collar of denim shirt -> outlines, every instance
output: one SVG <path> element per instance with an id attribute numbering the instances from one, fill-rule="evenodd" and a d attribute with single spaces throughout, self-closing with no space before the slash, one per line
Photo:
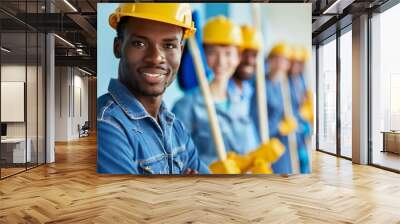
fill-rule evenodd
<path id="1" fill-rule="evenodd" d="M 217 113 L 225 116 L 231 118 L 232 116 L 236 116 L 242 114 L 240 113 L 236 113 L 231 111 L 234 110 L 242 110 L 243 103 L 242 105 L 242 102 L 247 99 L 246 98 L 242 98 L 242 95 L 241 90 L 234 86 L 236 85 L 232 79 L 228 81 L 228 89 L 227 87 L 228 95 L 228 103 L 229 111 L 224 110 L 219 107 L 215 107 Z M 199 87 L 196 88 L 188 92 L 188 94 L 193 100 L 193 104 L 196 106 L 205 107 L 204 97 Z M 246 83 L 244 88 L 245 94 L 251 94 L 252 88 L 250 84 L 251 83 Z M 250 100 L 251 95 L 250 95 L 247 100 Z"/>
<path id="2" fill-rule="evenodd" d="M 248 82 L 244 82 L 243 85 L 243 91 L 239 89 L 239 88 L 236 84 L 232 78 L 228 82 L 227 93 L 228 97 L 228 101 L 232 103 L 238 103 L 246 97 L 250 97 L 252 93 L 252 88 L 250 83 Z M 191 93 L 194 97 L 194 100 L 198 103 L 202 105 L 205 104 L 203 96 L 201 91 L 199 87 L 198 87 L 189 92 L 190 95 Z"/>
<path id="3" fill-rule="evenodd" d="M 122 84 L 119 80 L 115 79 L 111 79 L 108 89 L 109 92 L 113 98 L 130 119 L 142 119 L 148 117 L 152 117 L 145 109 L 143 106 L 129 90 L 126 86 Z M 165 119 L 170 125 L 174 121 L 175 115 L 168 110 L 164 102 L 162 102 L 160 108 L 159 114 L 160 118 Z"/>
<path id="4" fill-rule="evenodd" d="M 228 83 L 228 96 L 229 94 L 232 99 L 244 100 L 248 99 L 249 100 L 253 93 L 253 89 L 252 85 L 251 80 L 246 80 L 242 81 L 242 89 L 239 88 L 239 87 L 233 79 L 230 79 Z"/>

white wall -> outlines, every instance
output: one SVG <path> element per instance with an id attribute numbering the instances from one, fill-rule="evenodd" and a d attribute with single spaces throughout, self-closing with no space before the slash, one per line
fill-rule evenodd
<path id="1" fill-rule="evenodd" d="M 80 75 L 76 75 L 76 71 L 75 69 L 74 82 L 75 90 L 73 94 L 75 94 L 75 96 L 73 96 L 74 100 L 74 108 L 75 112 L 72 121 L 72 125 L 71 135 L 75 138 L 79 137 L 78 129 L 77 128 L 78 124 L 83 125 L 85 121 L 88 121 L 88 80 L 87 76 L 84 77 L 79 74 L 83 74 L 81 73 L 77 73 Z M 81 114 L 79 110 L 79 109 L 82 109 Z M 79 94 L 78 92 L 80 88 L 80 92 Z M 79 95 L 80 93 L 80 98 L 79 100 Z M 77 101 L 81 101 L 80 103 Z"/>
<path id="2" fill-rule="evenodd" d="M 265 53 L 267 54 L 273 46 L 275 44 L 279 42 L 284 42 L 290 44 L 298 45 L 307 47 L 310 53 L 311 52 L 312 40 L 312 20 L 311 3 L 306 4 L 302 3 L 293 3 L 289 4 L 281 3 L 272 3 L 270 4 L 262 4 L 262 13 L 264 29 L 263 34 L 264 32 Z M 305 69 L 306 79 L 309 86 L 313 83 L 311 73 L 311 63 L 307 63 Z"/>
<path id="3" fill-rule="evenodd" d="M 55 70 L 55 108 L 55 122 L 56 126 L 55 131 L 55 141 L 65 141 L 69 138 L 67 137 L 68 129 L 67 121 L 66 117 L 68 117 L 68 102 L 69 98 L 68 96 L 69 76 L 65 74 L 69 73 L 67 67 L 56 67 Z M 67 97 L 62 97 L 65 96 Z"/>
<path id="4" fill-rule="evenodd" d="M 262 13 L 264 25 L 264 41 L 266 45 L 266 51 L 268 52 L 271 47 L 277 42 L 284 41 L 290 43 L 304 45 L 308 47 L 311 52 L 312 31 L 311 16 L 311 4 L 302 4 L 304 3 L 296 4 L 274 3 L 272 4 L 262 4 Z"/>
<path id="5" fill-rule="evenodd" d="M 28 66 L 16 64 L 10 64 L 6 65 L 1 65 L 1 81 L 11 81 L 26 82 L 25 77 L 26 79 L 26 71 L 28 75 L 32 74 L 36 74 L 36 67 L 32 66 Z M 7 122 L 7 137 L 25 137 L 25 127 L 26 122 Z M 27 98 L 27 103 L 29 104 L 36 99 L 36 88 L 28 88 Z M 27 113 L 27 119 L 29 123 L 28 126 L 28 138 L 31 131 L 31 127 L 33 128 L 32 120 L 36 122 L 36 113 Z M 36 81 L 33 82 L 30 78 L 29 83 L 31 85 L 36 85 Z M 36 100 L 34 105 L 28 105 L 36 108 Z M 9 108 L 1 108 L 1 110 L 6 110 Z M 36 123 L 35 125 L 35 131 L 36 129 Z M 30 107 L 29 111 L 32 109 Z"/>
<path id="6" fill-rule="evenodd" d="M 88 78 L 81 72 L 75 68 L 69 67 L 56 67 L 56 78 L 55 109 L 56 130 L 55 137 L 55 141 L 70 141 L 79 137 L 78 128 L 78 124 L 83 125 L 85 121 L 88 121 Z M 81 104 L 82 113 L 80 113 L 79 108 Z"/>
<path id="7" fill-rule="evenodd" d="M 235 23 L 240 24 L 254 25 L 253 22 L 252 8 L 251 4 L 245 3 L 238 3 L 236 4 L 230 4 L 229 6 L 229 13 L 230 19 L 232 19 Z"/>
<path id="8" fill-rule="evenodd" d="M 45 135 L 44 127 L 45 123 L 44 119 L 44 94 L 45 90 L 43 89 L 44 85 L 43 79 L 44 75 L 40 66 L 36 66 L 21 64 L 3 64 L 1 67 L 1 81 L 13 81 L 24 82 L 26 85 L 26 107 L 25 102 L 21 112 L 25 114 L 26 111 L 26 120 L 22 122 L 7 122 L 7 137 L 12 138 L 25 138 L 25 134 L 29 140 L 30 139 L 32 155 L 32 161 L 36 162 L 37 154 L 35 153 L 39 153 L 39 163 L 44 163 L 44 133 Z M 1 110 L 12 110 L 12 108 L 2 107 Z M 24 94 L 24 90 L 21 90 L 21 94 Z M 2 98 L 7 96 L 2 95 Z"/>
<path id="9" fill-rule="evenodd" d="M 20 81 L 25 82 L 25 68 L 26 70 L 25 64 L 23 65 L 13 64 L 15 65 L 9 64 L 11 65 L 2 65 L 1 68 L 1 77 L 2 81 Z M 28 66 L 28 70 L 32 68 Z"/>

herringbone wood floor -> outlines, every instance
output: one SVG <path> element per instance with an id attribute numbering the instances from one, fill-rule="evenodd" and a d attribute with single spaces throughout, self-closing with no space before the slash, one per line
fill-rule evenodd
<path id="1" fill-rule="evenodd" d="M 196 177 L 145 177 L 100 175 L 96 174 L 96 144 L 94 136 L 67 144 L 56 144 L 56 163 L 40 167 L 7 179 L 0 181 L 0 223 L 178 223 L 374 223 L 400 223 L 400 175 L 367 166 L 352 165 L 350 161 L 319 153 L 314 153 L 313 174 L 286 178 L 274 176 Z"/>

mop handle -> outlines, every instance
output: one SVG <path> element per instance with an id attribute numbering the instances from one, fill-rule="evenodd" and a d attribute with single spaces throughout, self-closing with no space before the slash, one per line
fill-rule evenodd
<path id="1" fill-rule="evenodd" d="M 265 142 L 269 140 L 269 134 L 268 117 L 268 113 L 266 109 L 267 101 L 267 96 L 265 84 L 265 73 L 263 63 L 263 59 L 262 55 L 258 55 L 257 61 L 256 82 L 257 101 L 259 122 L 259 129 L 262 142 Z"/>
<path id="2" fill-rule="evenodd" d="M 222 134 L 218 123 L 217 116 L 209 85 L 207 80 L 199 50 L 198 46 L 194 38 L 189 38 L 188 40 L 189 48 L 193 57 L 196 73 L 202 93 L 207 111 L 208 116 L 213 138 L 215 143 L 216 149 L 217 154 L 220 160 L 226 160 L 227 157 L 223 140 Z"/>
<path id="3" fill-rule="evenodd" d="M 264 57 L 261 49 L 258 53 L 257 58 L 256 81 L 256 91 L 258 112 L 259 124 L 260 137 L 262 142 L 268 142 L 269 138 L 268 113 L 266 109 L 267 101 L 265 82 L 265 78 Z M 252 4 L 253 18 L 255 28 L 262 34 L 262 28 L 260 10 L 260 4 Z"/>

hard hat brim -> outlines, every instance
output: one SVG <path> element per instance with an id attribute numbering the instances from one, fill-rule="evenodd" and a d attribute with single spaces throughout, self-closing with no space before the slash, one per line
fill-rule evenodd
<path id="1" fill-rule="evenodd" d="M 151 18 L 150 19 L 148 15 L 141 15 L 140 13 L 136 13 L 133 15 L 130 13 L 121 13 L 117 12 L 112 14 L 111 14 L 109 18 L 109 24 L 112 28 L 116 29 L 119 22 L 121 18 L 126 17 L 138 18 L 153 21 L 155 21 L 176 26 L 181 27 L 186 30 L 185 31 L 183 37 L 185 39 L 191 36 L 195 33 L 196 29 L 193 22 L 192 21 L 192 26 L 188 26 L 182 23 L 176 22 L 167 22 L 162 18 L 155 15 Z"/>

